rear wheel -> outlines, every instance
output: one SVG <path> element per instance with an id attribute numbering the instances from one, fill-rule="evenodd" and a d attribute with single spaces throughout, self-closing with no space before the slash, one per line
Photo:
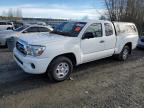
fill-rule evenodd
<path id="1" fill-rule="evenodd" d="M 59 82 L 62 81 L 67 80 L 65 79 L 69 78 L 70 75 L 73 70 L 73 65 L 70 59 L 66 57 L 60 56 L 62 57 L 59 57 L 53 60 L 48 69 L 47 72 L 48 75 L 51 80 Z"/>
<path id="2" fill-rule="evenodd" d="M 124 46 L 124 47 L 122 51 L 118 56 L 118 59 L 122 61 L 126 61 L 128 58 L 130 51 L 130 50 L 129 46 Z"/>

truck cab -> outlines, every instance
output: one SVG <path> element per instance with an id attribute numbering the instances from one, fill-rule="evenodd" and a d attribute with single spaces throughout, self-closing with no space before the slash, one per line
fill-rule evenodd
<path id="1" fill-rule="evenodd" d="M 114 55 L 120 60 L 125 61 L 132 52 L 132 50 L 136 47 L 138 39 L 138 33 L 136 27 L 133 23 L 122 23 L 106 21 L 69 21 L 61 24 L 57 27 L 49 34 L 38 35 L 32 36 L 27 37 L 23 36 L 20 37 L 16 44 L 16 47 L 13 54 L 15 60 L 18 64 L 25 72 L 34 74 L 38 74 L 47 73 L 47 74 L 52 80 L 57 81 L 62 81 L 68 78 L 73 70 L 74 67 L 84 63 L 104 58 L 109 57 Z M 123 30 L 124 26 L 126 28 Z"/>

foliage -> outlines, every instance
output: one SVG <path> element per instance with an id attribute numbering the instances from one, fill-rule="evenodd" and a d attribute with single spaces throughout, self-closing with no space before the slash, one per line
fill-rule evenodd
<path id="1" fill-rule="evenodd" d="M 142 34 L 144 31 L 144 4 L 143 0 L 103 0 L 105 1 L 105 5 L 107 9 L 107 14 L 108 12 L 109 18 L 113 21 L 117 21 L 130 22 L 134 22 L 136 24 L 140 34 Z"/>

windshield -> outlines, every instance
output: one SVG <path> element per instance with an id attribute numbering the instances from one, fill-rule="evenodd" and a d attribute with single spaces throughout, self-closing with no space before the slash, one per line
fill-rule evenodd
<path id="1" fill-rule="evenodd" d="M 86 24 L 86 22 L 74 22 L 70 21 L 72 22 L 64 22 L 56 27 L 54 29 L 51 33 L 62 35 L 67 36 L 73 37 L 77 37 L 80 32 Z"/>
<path id="2" fill-rule="evenodd" d="M 15 31 L 19 32 L 23 30 L 29 26 L 23 26 L 21 27 L 20 27 L 14 30 Z"/>

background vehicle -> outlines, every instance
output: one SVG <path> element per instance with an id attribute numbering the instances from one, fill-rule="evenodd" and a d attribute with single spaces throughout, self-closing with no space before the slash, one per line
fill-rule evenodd
<path id="1" fill-rule="evenodd" d="M 17 21 L 13 21 L 14 27 L 14 29 L 16 29 L 25 25 L 24 23 L 20 21 L 21 22 Z"/>
<path id="2" fill-rule="evenodd" d="M 125 61 L 132 52 L 133 49 L 136 48 L 137 43 L 138 39 L 138 34 L 136 26 L 132 23 L 126 23 L 114 22 L 114 23 L 107 21 L 72 21 L 68 22 L 65 22 L 55 28 L 51 33 L 52 34 L 39 35 L 31 36 L 27 37 L 22 35 L 16 44 L 16 48 L 14 50 L 14 59 L 23 70 L 28 73 L 39 74 L 45 73 L 46 72 L 51 79 L 57 81 L 62 81 L 68 78 L 73 70 L 73 67 L 84 63 L 116 55 L 119 60 Z"/>
<path id="3" fill-rule="evenodd" d="M 144 36 L 141 36 L 139 39 L 137 47 L 140 48 L 144 48 Z"/>
<path id="4" fill-rule="evenodd" d="M 14 29 L 14 25 L 13 22 L 1 21 L 0 22 L 0 31 L 3 30 L 13 30 Z"/>
<path id="5" fill-rule="evenodd" d="M 8 30 L 9 31 L 1 31 L 0 34 L 0 45 L 2 46 L 6 46 L 7 44 L 7 39 L 12 37 L 16 37 L 17 38 L 22 35 L 28 36 L 31 35 L 35 35 L 41 33 L 48 33 L 52 31 L 53 29 L 49 26 L 34 25 L 25 25 L 12 31 Z"/>

